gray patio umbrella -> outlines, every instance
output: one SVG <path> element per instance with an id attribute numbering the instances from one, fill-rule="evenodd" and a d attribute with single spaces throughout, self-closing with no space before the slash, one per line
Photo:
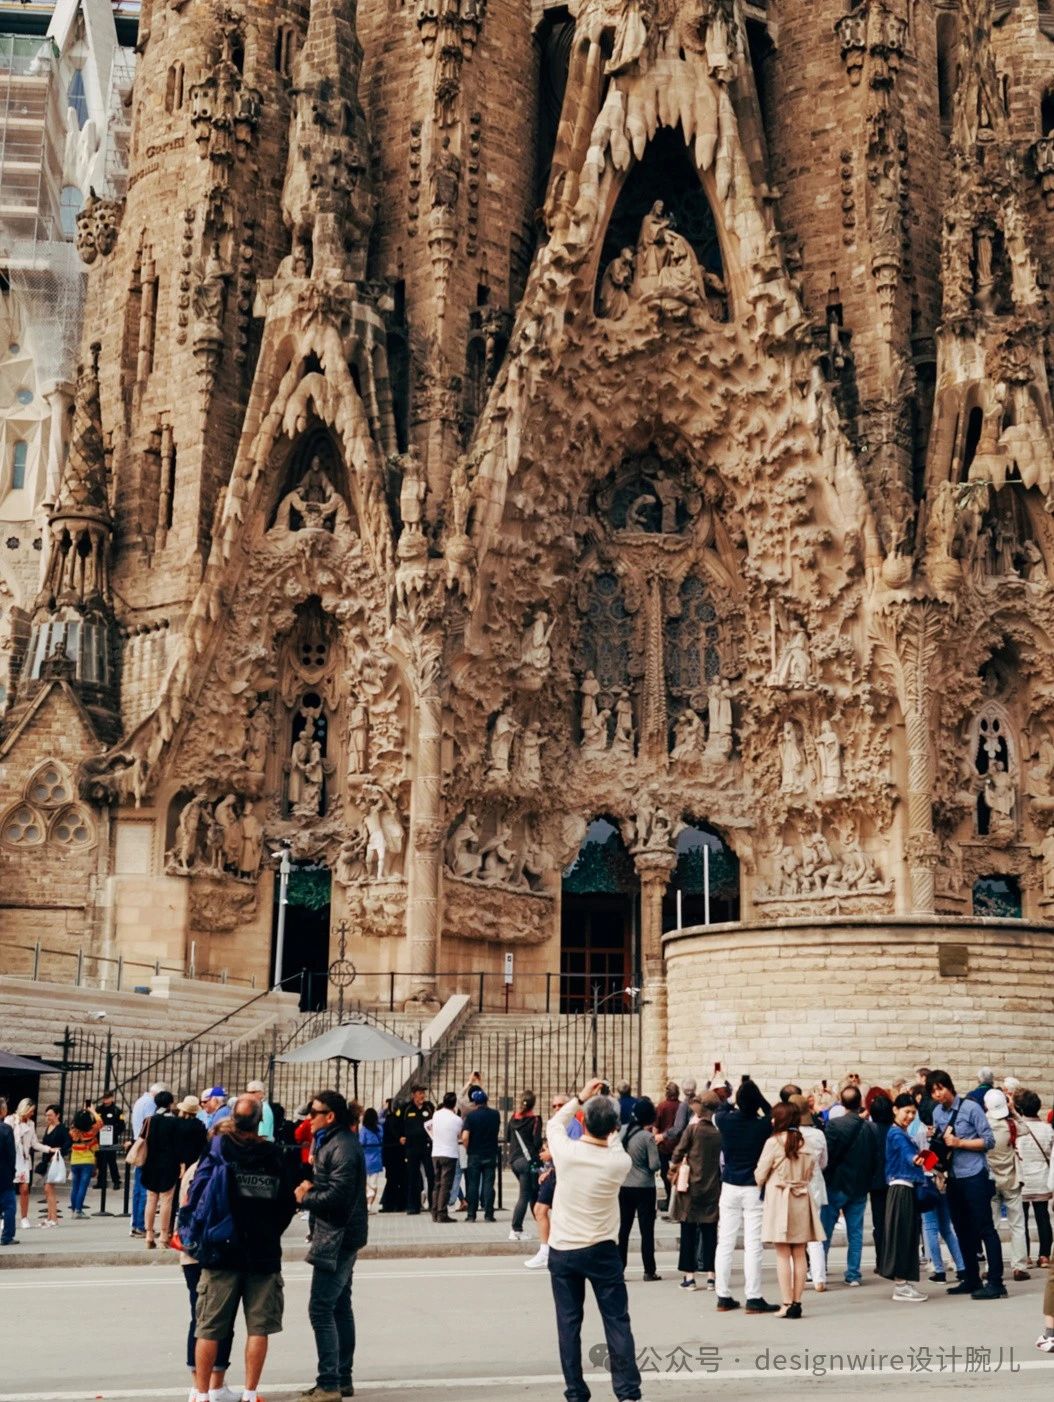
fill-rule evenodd
<path id="1" fill-rule="evenodd" d="M 278 1061 L 284 1063 L 314 1063 L 330 1060 L 344 1060 L 352 1063 L 354 1093 L 357 1097 L 358 1067 L 361 1062 L 389 1061 L 422 1054 L 422 1049 L 406 1041 L 390 1031 L 363 1020 L 354 1020 L 339 1025 L 299 1047 L 278 1057 Z"/>
<path id="2" fill-rule="evenodd" d="M 0 1050 L 0 1071 L 19 1072 L 38 1074 L 56 1073 L 56 1067 L 49 1063 L 34 1059 L 21 1056 L 8 1051 Z"/>

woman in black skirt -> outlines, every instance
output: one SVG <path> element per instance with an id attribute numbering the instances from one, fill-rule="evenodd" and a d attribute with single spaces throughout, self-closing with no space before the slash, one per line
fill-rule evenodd
<path id="1" fill-rule="evenodd" d="M 894 1122 L 886 1139 L 886 1180 L 888 1187 L 885 1211 L 885 1230 L 877 1273 L 894 1282 L 893 1300 L 903 1302 L 921 1302 L 929 1298 L 915 1287 L 920 1275 L 919 1252 L 921 1217 L 918 1193 L 928 1187 L 923 1167 L 923 1157 L 908 1130 L 918 1114 L 911 1094 L 903 1093 L 896 1097 L 893 1107 Z"/>

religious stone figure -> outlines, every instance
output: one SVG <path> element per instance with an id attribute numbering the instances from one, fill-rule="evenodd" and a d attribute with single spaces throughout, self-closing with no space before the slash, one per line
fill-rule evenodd
<path id="1" fill-rule="evenodd" d="M 434 160 L 431 173 L 432 195 L 432 208 L 444 208 L 454 212 L 459 199 L 460 187 L 461 160 L 450 149 L 450 136 L 444 136 L 441 149 L 437 154 Z"/>
<path id="2" fill-rule="evenodd" d="M 1048 733 L 1041 737 L 1034 761 L 1029 767 L 1026 787 L 1029 797 L 1043 799 L 1051 798 L 1054 787 L 1054 743 Z"/>
<path id="3" fill-rule="evenodd" d="M 815 833 L 805 838 L 803 845 L 802 864 L 802 872 L 807 886 L 811 885 L 816 889 L 833 888 L 837 883 L 840 871 L 827 839 L 818 828 Z"/>
<path id="4" fill-rule="evenodd" d="M 1038 846 L 1031 849 L 1033 856 L 1042 860 L 1042 876 L 1043 896 L 1044 900 L 1054 900 L 1054 825 L 1047 829 L 1042 842 Z"/>
<path id="5" fill-rule="evenodd" d="M 881 877 L 874 860 L 864 853 L 857 842 L 853 841 L 844 845 L 843 849 L 840 885 L 847 891 L 862 892 L 881 888 Z"/>
<path id="6" fill-rule="evenodd" d="M 259 699 L 253 712 L 249 719 L 247 740 L 244 752 L 244 763 L 250 774 L 259 777 L 265 775 L 266 759 L 271 737 L 271 707 L 269 699 L 265 696 Z"/>
<path id="7" fill-rule="evenodd" d="M 632 703 L 628 693 L 624 690 L 619 693 L 615 706 L 615 729 L 610 748 L 612 753 L 624 758 L 633 758 L 635 739 Z"/>
<path id="8" fill-rule="evenodd" d="M 334 870 L 334 878 L 339 885 L 346 886 L 366 878 L 366 835 L 362 832 L 350 834 L 341 845 Z"/>
<path id="9" fill-rule="evenodd" d="M 631 246 L 623 249 L 609 262 L 602 279 L 599 297 L 599 309 L 601 316 L 615 321 L 624 316 L 629 307 L 631 298 L 630 293 L 633 281 L 635 252 Z"/>
<path id="10" fill-rule="evenodd" d="M 495 834 L 479 849 L 482 860 L 481 879 L 489 883 L 498 884 L 507 882 L 514 872 L 517 861 L 517 853 L 510 844 L 512 835 L 511 827 L 506 819 L 500 819 Z"/>
<path id="11" fill-rule="evenodd" d="M 807 787 L 807 775 L 805 758 L 801 745 L 796 725 L 790 720 L 784 722 L 779 747 L 781 762 L 781 791 L 788 793 L 804 792 Z"/>
<path id="12" fill-rule="evenodd" d="M 289 767 L 288 797 L 291 810 L 296 817 L 317 817 L 321 811 L 322 789 L 324 774 L 321 745 L 314 737 L 314 721 L 309 716 L 299 737 L 293 746 Z"/>
<path id="13" fill-rule="evenodd" d="M 823 723 L 815 741 L 819 761 L 820 777 L 820 793 L 826 796 L 838 795 L 842 780 L 842 753 L 839 739 L 828 717 Z"/>
<path id="14" fill-rule="evenodd" d="M 799 687 L 808 685 L 811 671 L 811 663 L 806 632 L 798 621 L 791 626 L 790 635 L 783 647 L 773 675 L 773 684 L 785 687 Z"/>
<path id="15" fill-rule="evenodd" d="M 582 697 L 581 714 L 581 727 L 584 735 L 598 714 L 598 698 L 600 691 L 600 685 L 591 669 L 581 684 L 580 691 Z"/>
<path id="16" fill-rule="evenodd" d="M 202 812 L 204 801 L 203 796 L 193 796 L 182 809 L 178 822 L 172 856 L 178 870 L 183 873 L 188 873 L 197 860 L 201 836 Z"/>
<path id="17" fill-rule="evenodd" d="M 708 710 L 709 732 L 704 757 L 709 760 L 723 762 L 731 757 L 733 746 L 733 726 L 732 689 L 729 683 L 720 679 L 711 687 L 708 698 Z"/>
<path id="18" fill-rule="evenodd" d="M 522 643 L 521 654 L 521 662 L 524 669 L 536 673 L 540 679 L 549 671 L 552 654 L 549 642 L 556 620 L 550 621 L 547 612 L 540 608 L 533 616 Z"/>
<path id="19" fill-rule="evenodd" d="M 542 782 L 541 751 L 546 743 L 546 739 L 538 722 L 534 721 L 527 726 L 523 733 L 521 741 L 519 767 L 519 779 L 525 786 L 539 786 Z"/>
<path id="20" fill-rule="evenodd" d="M 363 701 L 357 699 L 350 707 L 348 726 L 348 774 L 352 776 L 364 775 L 367 771 L 368 731 L 369 721 L 367 707 Z"/>
<path id="21" fill-rule="evenodd" d="M 479 871 L 482 859 L 479 849 L 479 838 L 477 821 L 473 814 L 467 812 L 448 840 L 446 860 L 448 869 L 455 876 L 469 878 L 476 876 Z"/>
<path id="22" fill-rule="evenodd" d="M 1025 540 L 1020 548 L 1021 564 L 1021 569 L 1025 579 L 1031 585 L 1043 587 L 1049 583 L 1044 557 L 1036 543 L 1031 540 Z"/>
<path id="23" fill-rule="evenodd" d="M 376 858 L 376 880 L 381 881 L 390 879 L 396 874 L 389 869 L 390 859 L 403 853 L 404 833 L 402 821 L 395 803 L 385 791 L 378 789 L 372 806 L 365 816 L 367 875 L 369 871 L 371 857 Z"/>
<path id="24" fill-rule="evenodd" d="M 633 290 L 635 295 L 665 311 L 673 313 L 682 312 L 690 305 L 698 305 L 704 300 L 704 282 L 696 255 L 687 240 L 673 229 L 672 220 L 661 201 L 656 201 L 642 222 L 637 249 L 636 268 Z"/>
<path id="25" fill-rule="evenodd" d="M 229 794 L 216 805 L 214 818 L 220 832 L 220 849 L 223 866 L 237 871 L 242 848 L 242 824 L 239 818 L 237 798 L 234 794 Z"/>
<path id="26" fill-rule="evenodd" d="M 1016 797 L 1014 780 L 1002 761 L 996 761 L 985 778 L 984 795 L 990 814 L 989 832 L 992 837 L 1001 838 L 1013 837 L 1016 833 Z"/>
<path id="27" fill-rule="evenodd" d="M 403 525 L 411 533 L 420 532 L 425 498 L 427 494 L 427 482 L 422 461 L 416 452 L 412 451 L 401 457 L 403 471 L 400 492 L 400 513 Z"/>
<path id="28" fill-rule="evenodd" d="M 677 719 L 674 726 L 674 746 L 670 756 L 675 760 L 697 758 L 704 751 L 705 733 L 703 721 L 693 709 L 687 708 Z"/>
<path id="29" fill-rule="evenodd" d="M 584 758 L 594 758 L 606 753 L 608 748 L 608 732 L 611 710 L 607 706 L 597 711 L 594 703 L 592 712 L 587 719 L 584 708 L 583 721 L 583 731 L 581 745 L 581 752 Z"/>
<path id="30" fill-rule="evenodd" d="M 194 309 L 196 318 L 195 341 L 199 342 L 206 339 L 223 343 L 223 322 L 227 285 L 230 275 L 221 258 L 218 244 L 214 242 L 200 275 L 194 294 Z"/>
<path id="31" fill-rule="evenodd" d="M 511 750 L 515 738 L 521 727 L 510 710 L 502 710 L 496 717 L 491 739 L 490 777 L 504 777 L 509 774 Z"/>
<path id="32" fill-rule="evenodd" d="M 279 504 L 273 529 L 288 532 L 300 530 L 339 532 L 350 524 L 350 516 L 346 504 L 323 469 L 320 457 L 316 455 L 300 483 Z"/>
<path id="33" fill-rule="evenodd" d="M 261 823 L 254 813 L 254 804 L 250 801 L 246 801 L 240 823 L 240 833 L 241 837 L 240 856 L 237 865 L 239 874 L 243 877 L 254 877 L 258 874 L 262 858 L 263 828 Z"/>

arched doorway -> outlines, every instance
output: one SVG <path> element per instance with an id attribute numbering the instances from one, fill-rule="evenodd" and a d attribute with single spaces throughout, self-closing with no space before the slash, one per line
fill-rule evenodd
<path id="1" fill-rule="evenodd" d="M 327 1002 L 330 946 L 331 873 L 326 866 L 308 861 L 294 862 L 289 876 L 282 964 L 277 976 L 282 980 L 302 974 L 300 1006 L 302 1011 L 311 1012 L 325 1009 Z M 271 966 L 274 964 L 279 906 L 280 882 L 276 876 L 272 930 Z"/>
<path id="2" fill-rule="evenodd" d="M 639 878 L 614 821 L 601 817 L 590 823 L 575 861 L 563 872 L 561 920 L 560 1012 L 582 1012 L 591 1008 L 596 987 L 602 1000 L 632 983 L 639 956 Z M 604 1011 L 619 1011 L 622 1002 L 612 997 Z"/>
<path id="3" fill-rule="evenodd" d="M 663 902 L 663 930 L 677 928 L 677 893 L 681 895 L 681 926 L 688 927 L 706 923 L 706 888 L 709 884 L 709 924 L 740 919 L 739 860 L 715 830 L 698 822 L 684 828 L 676 841 L 677 864 L 669 882 Z"/>

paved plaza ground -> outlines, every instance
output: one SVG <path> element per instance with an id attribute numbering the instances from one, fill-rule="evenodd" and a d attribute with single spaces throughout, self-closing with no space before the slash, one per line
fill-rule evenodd
<path id="1" fill-rule="evenodd" d="M 860 1290 L 840 1284 L 845 1246 L 832 1247 L 832 1288 L 824 1295 L 807 1292 L 802 1322 L 715 1312 L 713 1294 L 679 1291 L 674 1225 L 658 1224 L 660 1283 L 643 1283 L 638 1256 L 632 1256 L 628 1276 L 634 1329 L 645 1372 L 645 1397 L 670 1402 L 716 1394 L 741 1402 L 814 1393 L 831 1398 L 877 1398 L 890 1385 L 974 1397 L 1049 1398 L 1054 1377 L 1054 1356 L 1041 1355 L 1032 1347 L 1041 1323 L 1043 1272 L 1010 1287 L 1010 1299 L 986 1304 L 946 1298 L 942 1287 L 924 1284 L 932 1299 L 920 1306 L 894 1304 L 888 1284 L 867 1271 Z M 533 1247 L 533 1230 L 522 1247 L 508 1242 L 508 1211 L 494 1224 L 436 1226 L 424 1217 L 384 1216 L 371 1219 L 371 1248 L 355 1271 L 356 1395 L 429 1402 L 455 1394 L 487 1402 L 562 1398 L 548 1276 L 523 1269 L 522 1261 Z M 145 1252 L 122 1219 L 95 1219 L 22 1234 L 21 1245 L 0 1253 L 0 1314 L 6 1343 L 0 1402 L 80 1402 L 186 1398 L 183 1358 L 187 1305 L 181 1273 L 170 1252 Z M 286 1330 L 274 1340 L 261 1394 L 269 1402 L 288 1398 L 313 1380 L 314 1347 L 305 1312 L 310 1271 L 303 1259 L 303 1224 L 295 1220 L 286 1238 Z M 594 1398 L 610 1397 L 598 1316 L 590 1302 L 583 1334 Z M 771 1300 L 778 1296 L 771 1253 L 766 1261 L 766 1291 Z M 26 1347 L 16 1344 L 25 1326 Z M 236 1363 L 230 1381 L 241 1381 Z"/>

